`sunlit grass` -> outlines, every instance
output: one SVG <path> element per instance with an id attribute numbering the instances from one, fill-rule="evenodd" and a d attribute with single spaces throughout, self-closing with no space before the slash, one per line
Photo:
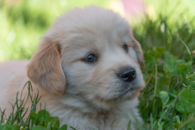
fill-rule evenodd
<path id="1" fill-rule="evenodd" d="M 66 0 L 59 0 L 58 2 L 50 0 L 49 2 L 46 0 L 22 0 L 14 3 L 13 1 L 8 2 L 4 2 L 0 1 L 0 29 L 1 27 L 0 34 L 0 61 L 14 59 L 29 59 L 34 52 L 38 43 L 40 38 L 44 33 L 52 24 L 59 15 L 68 10 L 75 7 L 75 6 L 80 7 L 81 7 L 92 4 L 97 5 L 104 7 L 106 6 L 109 1 L 109 0 L 103 1 L 105 0 L 96 0 L 92 1 L 88 0 L 82 1 Z"/>

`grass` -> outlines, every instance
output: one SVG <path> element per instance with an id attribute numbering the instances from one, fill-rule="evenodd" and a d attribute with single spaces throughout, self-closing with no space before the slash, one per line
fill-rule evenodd
<path id="1" fill-rule="evenodd" d="M 183 1 L 179 3 L 165 1 L 157 3 L 153 0 L 145 0 L 149 3 L 154 4 L 155 15 L 150 10 L 145 19 L 143 19 L 141 23 L 132 25 L 135 38 L 141 43 L 144 53 L 146 68 L 142 68 L 142 69 L 146 83 L 146 87 L 143 91 L 140 97 L 140 112 L 145 122 L 142 130 L 191 130 L 195 129 L 195 54 L 191 52 L 195 50 L 195 21 L 192 9 L 190 7 L 194 4 L 192 1 L 191 5 L 187 4 Z M 19 2 L 17 6 L 13 6 L 9 4 L 0 4 L 0 17 L 4 18 L 1 22 L 0 27 L 5 30 L 0 30 L 0 49 L 0 60 L 17 59 L 30 58 L 34 51 L 38 42 L 38 37 L 42 35 L 51 24 L 55 16 L 68 9 L 74 5 L 74 2 L 68 1 L 64 4 L 61 0 L 59 3 L 51 2 L 52 7 L 49 12 L 48 9 L 42 9 L 43 4 L 49 4 L 43 0 L 37 8 L 34 8 L 36 3 L 30 0 L 26 2 Z M 31 98 L 32 104 L 31 112 L 26 121 L 23 118 L 26 109 L 24 109 L 25 101 L 23 98 L 19 103 L 17 99 L 15 104 L 12 108 L 18 111 L 12 113 L 10 117 L 6 118 L 2 109 L 0 123 L 0 129 L 10 130 L 27 129 L 37 130 L 44 129 L 66 130 L 66 125 L 60 128 L 59 127 L 59 121 L 57 117 L 50 117 L 49 113 L 43 110 L 42 110 L 35 114 L 35 107 L 39 96 L 36 94 L 34 98 L 30 96 L 31 91 L 29 82 L 29 98 Z M 106 7 L 106 3 L 101 1 L 95 1 L 95 4 Z M 91 2 L 87 1 L 84 3 L 78 3 L 78 5 L 82 6 Z M 59 6 L 59 10 L 56 10 L 55 6 Z M 161 10 L 167 8 L 167 11 Z M 188 8 L 184 7 L 189 5 Z M 35 13 L 35 16 L 31 15 Z"/>
<path id="2" fill-rule="evenodd" d="M 169 22 L 169 18 L 172 18 L 168 15 L 159 15 L 157 19 L 153 20 L 148 17 L 146 21 L 144 22 L 142 27 L 134 27 L 135 36 L 142 45 L 143 50 L 145 51 L 144 55 L 146 64 L 146 68 L 142 70 L 146 78 L 145 79 L 147 86 L 143 92 L 140 98 L 141 102 L 140 104 L 140 108 L 142 115 L 145 120 L 147 128 L 152 129 L 175 129 L 179 130 L 190 129 L 195 129 L 195 124 L 194 126 L 195 118 L 195 99 L 193 95 L 195 94 L 195 84 L 194 57 L 191 52 L 195 49 L 195 37 L 194 39 L 195 30 L 192 29 L 194 20 L 190 22 L 180 21 L 184 23 L 179 25 Z M 163 32 L 161 28 L 163 24 L 164 26 Z"/>

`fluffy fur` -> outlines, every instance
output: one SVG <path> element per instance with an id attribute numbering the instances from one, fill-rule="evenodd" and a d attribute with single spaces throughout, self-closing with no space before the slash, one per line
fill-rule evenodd
<path id="1" fill-rule="evenodd" d="M 0 64 L 0 106 L 3 110 L 5 107 L 7 116 L 11 111 L 11 106 L 9 102 L 14 103 L 16 93 L 21 90 L 24 84 L 29 80 L 30 80 L 35 91 L 37 89 L 42 96 L 40 103 L 46 103 L 46 109 L 50 112 L 52 116 L 58 116 L 60 120 L 61 124 L 67 124 L 79 130 L 89 130 L 93 129 L 102 130 L 126 130 L 129 120 L 131 120 L 131 130 L 135 129 L 143 123 L 138 111 L 137 107 L 139 103 L 138 99 L 139 91 L 145 87 L 145 85 L 141 71 L 140 66 L 144 66 L 143 54 L 139 43 L 134 39 L 128 22 L 112 11 L 93 6 L 82 8 L 76 8 L 59 17 L 42 38 L 40 45 L 30 61 L 15 61 L 5 62 Z M 128 67 L 134 68 L 136 72 L 136 78 L 131 82 L 124 82 L 116 75 L 120 70 Z M 93 63 L 89 63 L 83 60 L 90 54 L 97 56 L 97 61 Z M 123 48 L 124 43 L 128 46 L 128 52 L 125 52 Z M 23 90 L 26 95 L 28 90 Z M 26 106 L 30 106 L 30 102 L 28 102 Z"/>

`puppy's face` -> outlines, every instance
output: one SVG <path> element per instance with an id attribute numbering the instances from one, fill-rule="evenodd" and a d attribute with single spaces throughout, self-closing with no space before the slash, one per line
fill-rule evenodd
<path id="1" fill-rule="evenodd" d="M 108 109 L 117 103 L 122 101 L 136 97 L 138 92 L 145 86 L 142 74 L 139 66 L 144 66 L 143 55 L 139 44 L 133 37 L 128 23 L 116 14 L 111 11 L 95 7 L 89 7 L 84 9 L 76 9 L 59 18 L 55 24 L 49 30 L 44 37 L 44 41 L 41 45 L 44 47 L 38 47 L 43 49 L 39 49 L 35 55 L 31 60 L 31 62 L 28 67 L 28 70 L 35 68 L 34 71 L 39 69 L 44 73 L 44 75 L 37 71 L 38 75 L 33 71 L 28 71 L 29 78 L 37 85 L 51 92 L 58 93 L 62 93 L 62 91 L 78 96 L 84 100 L 89 101 L 95 106 L 104 109 Z M 35 65 L 32 61 L 37 62 L 43 62 Z M 35 76 L 40 78 L 35 80 Z M 48 83 L 44 83 L 46 79 Z M 48 84 L 53 81 L 55 83 Z M 53 88 L 49 88 L 50 85 Z M 64 86 L 66 90 L 63 90 Z M 43 78 L 41 82 L 41 78 Z"/>

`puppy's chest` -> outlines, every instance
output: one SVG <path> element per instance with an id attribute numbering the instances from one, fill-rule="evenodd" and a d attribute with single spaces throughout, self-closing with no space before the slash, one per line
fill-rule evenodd
<path id="1" fill-rule="evenodd" d="M 98 130 L 118 130 L 122 128 L 122 126 L 126 126 L 126 124 L 124 118 L 122 118 L 121 114 L 115 113 L 109 112 L 111 113 L 108 113 L 100 114 L 97 119 L 97 124 Z"/>
<path id="2" fill-rule="evenodd" d="M 126 126 L 125 122 L 121 115 L 120 115 L 116 113 L 109 112 L 97 114 L 84 114 L 77 111 L 67 111 L 65 112 L 60 114 L 60 117 L 58 114 L 60 121 L 60 123 L 61 125 L 66 124 L 75 128 L 78 130 L 117 130 L 121 129 L 122 126 Z M 72 130 L 71 127 L 70 130 Z"/>

